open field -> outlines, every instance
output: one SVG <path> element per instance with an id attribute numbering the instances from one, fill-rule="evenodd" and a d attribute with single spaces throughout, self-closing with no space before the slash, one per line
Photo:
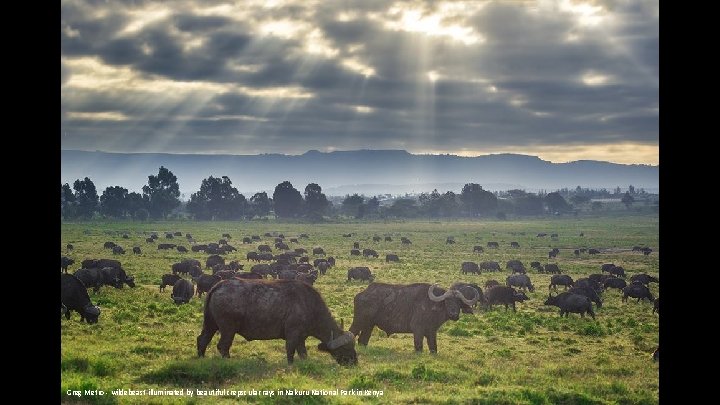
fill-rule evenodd
<path id="1" fill-rule="evenodd" d="M 61 393 L 64 403 L 75 400 L 96 403 L 237 403 L 235 397 L 110 396 L 110 390 L 189 389 L 277 390 L 284 389 L 311 390 L 382 390 L 382 396 L 248 396 L 241 400 L 256 403 L 291 403 L 592 404 L 652 404 L 658 402 L 658 365 L 649 358 L 658 343 L 658 319 L 648 301 L 622 303 L 619 290 L 606 291 L 595 321 L 573 314 L 561 319 L 557 308 L 542 305 L 548 294 L 549 275 L 530 269 L 530 262 L 555 263 L 574 279 L 600 271 L 602 263 L 622 265 L 629 276 L 642 272 L 659 276 L 658 216 L 612 218 L 568 218 L 516 221 L 438 222 L 421 221 L 330 224 L 294 224 L 270 222 L 151 222 L 63 223 L 61 252 L 76 260 L 69 273 L 78 269 L 83 258 L 118 258 L 138 285 L 135 289 L 105 287 L 89 297 L 102 311 L 98 324 L 81 324 L 75 311 L 70 321 L 61 319 L 62 369 Z M 367 347 L 357 346 L 359 365 L 350 368 L 340 366 L 326 353 L 317 351 L 314 337 L 307 340 L 308 358 L 288 367 L 283 340 L 247 342 L 238 335 L 231 348 L 231 359 L 221 359 L 215 347 L 219 335 L 214 337 L 203 360 L 196 357 L 196 338 L 202 327 L 203 300 L 193 298 L 189 304 L 178 306 L 170 299 L 171 286 L 161 293 L 157 290 L 161 275 L 169 272 L 172 264 L 191 257 L 204 262 L 208 254 L 158 250 L 156 245 L 144 242 L 150 231 L 157 231 L 162 244 L 165 232 L 190 232 L 198 243 L 216 242 L 227 232 L 238 251 L 226 255 L 226 261 L 237 259 L 249 270 L 246 254 L 261 243 L 273 245 L 272 237 L 244 246 L 241 237 L 272 232 L 284 233 L 287 238 L 306 232 L 311 237 L 289 247 L 321 247 L 338 262 L 314 284 L 335 317 L 349 327 L 353 317 L 353 297 L 367 286 L 368 282 L 347 282 L 347 268 L 368 265 L 381 283 L 436 282 L 446 288 L 458 280 L 483 285 L 488 278 L 504 282 L 509 273 L 504 263 L 515 258 L 523 261 L 536 288 L 525 302 L 518 303 L 516 314 L 498 305 L 491 310 L 461 315 L 459 322 L 447 321 L 438 333 L 438 355 L 414 353 L 412 334 L 395 334 L 389 337 L 376 328 Z M 498 261 L 504 272 L 461 275 L 460 264 L 464 261 L 487 261 Z M 353 241 L 360 241 L 360 248 L 377 249 L 380 259 L 349 256 Z M 65 396 L 67 390 L 104 389 L 105 396 Z M 115 241 L 129 252 L 115 257 L 102 245 L 105 241 Z M 486 246 L 488 241 L 498 241 L 501 248 L 473 254 L 473 245 Z M 602 249 L 602 254 L 573 256 L 573 249 L 584 247 Z M 635 245 L 652 246 L 653 252 L 649 257 L 629 250 Z M 401 263 L 385 263 L 385 253 L 397 253 Z M 373 235 L 394 237 L 392 242 L 372 242 Z M 548 251 L 554 247 L 561 249 L 557 259 L 548 259 Z M 168 241 L 190 247 L 184 236 Z M 400 245 L 400 235 L 410 238 L 412 245 Z M 132 246 L 140 246 L 143 254 L 132 255 Z M 519 241 L 520 249 L 510 249 L 510 241 Z M 650 284 L 654 295 L 659 297 L 658 284 Z M 453 236 L 456 244 L 445 244 L 447 236 Z M 65 252 L 67 242 L 74 245 L 73 252 Z M 550 233 L 559 233 L 559 239 L 550 239 Z M 535 237 L 545 231 L 548 237 Z"/>

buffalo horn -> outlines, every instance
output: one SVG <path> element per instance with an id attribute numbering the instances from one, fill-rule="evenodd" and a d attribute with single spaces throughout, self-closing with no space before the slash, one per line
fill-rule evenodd
<path id="1" fill-rule="evenodd" d="M 345 332 L 340 336 L 336 339 L 331 339 L 327 344 L 328 349 L 333 350 L 337 348 L 345 345 L 354 341 L 354 335 L 350 332 Z M 332 331 L 331 334 L 332 336 Z"/>
<path id="2" fill-rule="evenodd" d="M 471 307 L 475 305 L 479 299 L 480 298 L 479 293 L 476 289 L 471 287 L 475 294 L 474 298 L 470 299 L 471 300 L 466 299 L 462 292 L 458 290 L 454 290 L 454 292 L 455 296 L 459 298 L 462 302 Z"/>
<path id="3" fill-rule="evenodd" d="M 453 291 L 449 290 L 444 293 L 443 295 L 439 296 L 434 295 L 434 290 L 438 285 L 439 284 L 434 284 L 429 287 L 428 294 L 430 300 L 434 302 L 440 302 L 453 295 Z"/>

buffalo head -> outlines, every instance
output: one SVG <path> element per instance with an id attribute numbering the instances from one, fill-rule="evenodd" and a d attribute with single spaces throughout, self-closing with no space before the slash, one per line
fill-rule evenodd
<path id="1" fill-rule="evenodd" d="M 473 298 L 468 300 L 463 294 L 463 293 L 456 289 L 449 289 L 443 294 L 438 296 L 433 293 L 438 284 L 434 284 L 428 288 L 428 296 L 431 301 L 436 302 L 442 302 L 444 301 L 447 312 L 448 318 L 457 321 L 461 310 L 466 313 L 472 313 L 472 308 L 478 301 L 480 297 L 478 292 L 473 288 L 475 295 Z"/>
<path id="2" fill-rule="evenodd" d="M 327 343 L 322 341 L 318 346 L 318 350 L 328 352 L 332 355 L 339 364 L 344 365 L 356 365 L 358 361 L 355 349 L 354 334 L 348 331 L 337 337 L 334 336 L 331 330 L 330 339 Z"/>

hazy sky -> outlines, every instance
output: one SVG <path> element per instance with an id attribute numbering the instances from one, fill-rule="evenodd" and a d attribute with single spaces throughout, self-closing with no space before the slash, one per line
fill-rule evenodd
<path id="1" fill-rule="evenodd" d="M 471 156 L 499 152 L 527 153 L 558 162 L 590 158 L 623 163 L 658 163 L 659 100 L 658 96 L 659 8 L 658 0 L 530 1 L 383 1 L 378 0 L 198 1 L 80 1 L 61 1 L 61 148 L 123 152 L 218 153 L 239 154 L 276 153 L 300 154 L 308 150 L 405 149 L 414 153 L 451 153 Z"/>

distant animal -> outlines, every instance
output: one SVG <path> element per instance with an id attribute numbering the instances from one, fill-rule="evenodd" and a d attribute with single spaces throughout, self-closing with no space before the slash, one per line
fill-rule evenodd
<path id="1" fill-rule="evenodd" d="M 547 233 L 539 233 L 538 232 L 537 237 L 543 237 L 547 236 Z"/>
<path id="2" fill-rule="evenodd" d="M 648 247 L 644 247 L 642 251 L 645 256 L 647 256 L 651 254 L 652 250 L 652 249 Z"/>
<path id="3" fill-rule="evenodd" d="M 575 287 L 582 287 L 589 288 L 593 290 L 598 293 L 602 292 L 602 285 L 599 283 L 589 278 L 581 278 L 576 280 L 575 281 Z"/>
<path id="4" fill-rule="evenodd" d="M 251 235 L 251 239 L 254 240 L 260 241 L 261 239 L 259 235 Z"/>
<path id="5" fill-rule="evenodd" d="M 628 297 L 637 298 L 638 304 L 642 299 L 647 299 L 652 302 L 654 301 L 654 298 L 648 287 L 640 283 L 632 283 L 623 289 L 623 293 L 622 302 L 627 302 Z"/>
<path id="6" fill-rule="evenodd" d="M 518 242 L 514 241 L 510 243 L 510 247 L 513 248 L 520 248 L 520 246 Z"/>
<path id="7" fill-rule="evenodd" d="M 212 268 L 214 265 L 219 264 L 225 264 L 225 262 L 224 258 L 216 254 L 212 255 L 210 255 L 206 260 L 206 268 Z"/>
<path id="8" fill-rule="evenodd" d="M 388 236 L 387 235 L 384 239 L 384 241 L 388 242 L 392 241 L 392 237 Z"/>
<path id="9" fill-rule="evenodd" d="M 518 291 L 511 287 L 499 285 L 488 288 L 485 292 L 485 297 L 488 303 L 489 309 L 494 305 L 504 305 L 507 311 L 508 306 L 512 306 L 514 312 L 516 312 L 516 302 L 521 302 L 530 299 L 522 291 Z"/>
<path id="10" fill-rule="evenodd" d="M 481 270 L 494 271 L 501 271 L 501 269 L 498 263 L 494 261 L 484 261 L 479 264 L 479 266 Z"/>
<path id="11" fill-rule="evenodd" d="M 302 234 L 298 235 L 299 238 L 309 238 L 308 234 L 304 233 L 300 233 Z"/>
<path id="12" fill-rule="evenodd" d="M 601 272 L 608 272 L 614 267 L 615 267 L 614 263 L 606 263 L 601 265 Z"/>
<path id="13" fill-rule="evenodd" d="M 574 253 L 575 256 L 579 256 L 580 255 L 580 251 L 579 249 L 575 249 L 573 253 Z"/>
<path id="14" fill-rule="evenodd" d="M 199 276 L 202 272 L 198 261 L 192 259 L 188 259 L 171 265 L 171 269 L 173 274 L 189 274 L 195 277 Z"/>
<path id="15" fill-rule="evenodd" d="M 176 246 L 176 244 L 175 244 L 162 243 L 157 245 L 157 249 L 160 250 L 165 250 L 174 249 Z"/>
<path id="16" fill-rule="evenodd" d="M 323 248 L 319 247 L 315 247 L 314 249 L 313 247 L 313 255 L 325 255 L 325 252 Z"/>
<path id="17" fill-rule="evenodd" d="M 141 250 L 140 247 L 135 246 L 132 250 L 133 250 L 133 254 L 141 254 Z"/>
<path id="18" fill-rule="evenodd" d="M 352 237 L 352 233 L 348 233 L 346 234 L 341 235 L 344 237 Z"/>
<path id="19" fill-rule="evenodd" d="M 546 273 L 553 274 L 560 274 L 561 272 L 557 264 L 553 263 L 549 263 L 551 264 L 547 264 L 544 266 L 544 270 Z"/>
<path id="20" fill-rule="evenodd" d="M 461 265 L 461 270 L 462 274 L 472 273 L 475 274 L 481 274 L 481 272 L 480 268 L 477 263 L 471 262 L 463 262 Z"/>
<path id="21" fill-rule="evenodd" d="M 306 249 L 302 248 L 298 248 L 294 249 L 294 252 L 301 254 L 306 254 L 309 252 Z"/>
<path id="22" fill-rule="evenodd" d="M 196 252 L 203 252 L 207 250 L 208 248 L 209 247 L 205 244 L 197 244 L 199 245 L 195 245 L 191 246 L 191 251 Z"/>
<path id="23" fill-rule="evenodd" d="M 74 248 L 75 247 L 71 244 L 67 244 L 66 246 L 66 250 L 68 251 L 72 251 Z"/>
<path id="24" fill-rule="evenodd" d="M 193 240 L 193 236 L 189 233 L 188 232 L 185 236 L 188 241 L 192 241 Z"/>
<path id="25" fill-rule="evenodd" d="M 620 290 L 624 289 L 627 285 L 626 281 L 620 278 L 613 277 L 609 277 L 603 282 L 603 286 L 606 290 L 610 288 L 620 289 Z"/>
<path id="26" fill-rule="evenodd" d="M 372 257 L 376 258 L 379 256 L 377 252 L 375 250 L 371 249 L 363 249 L 363 256 L 366 257 L 372 256 Z"/>
<path id="27" fill-rule="evenodd" d="M 552 235 L 551 233 L 551 238 L 557 238 L 559 237 L 557 233 L 553 233 Z"/>
<path id="28" fill-rule="evenodd" d="M 595 314 L 593 310 L 591 301 L 583 295 L 575 294 L 568 292 L 564 292 L 556 296 L 549 295 L 547 300 L 543 304 L 548 305 L 556 306 L 560 308 L 560 317 L 567 317 L 568 313 L 577 313 L 584 317 L 586 312 L 595 320 Z"/>
<path id="29" fill-rule="evenodd" d="M 329 352 L 340 365 L 357 365 L 357 354 L 354 347 L 354 335 L 349 332 L 344 332 L 331 316 L 330 311 L 320 294 L 311 286 L 299 281 L 291 280 L 244 280 L 236 279 L 223 281 L 217 285 L 209 292 L 205 302 L 203 326 L 200 334 L 197 338 L 197 352 L 199 357 L 204 357 L 206 349 L 216 332 L 220 330 L 220 340 L 217 347 L 222 357 L 229 357 L 231 345 L 236 334 L 243 336 L 247 340 L 261 340 L 284 339 L 288 364 L 293 364 L 295 352 L 303 359 L 307 356 L 305 341 L 309 335 L 321 340 L 317 350 Z M 290 308 L 293 310 L 280 310 L 284 308 Z"/>
<path id="30" fill-rule="evenodd" d="M 613 266 L 609 271 L 610 274 L 615 276 L 624 278 L 626 275 L 623 267 L 619 266 Z"/>
<path id="31" fill-rule="evenodd" d="M 70 258 L 65 256 L 61 256 L 61 272 L 67 273 L 68 271 L 68 267 L 74 264 L 75 262 L 74 260 Z"/>
<path id="32" fill-rule="evenodd" d="M 328 256 L 327 259 L 327 261 L 330 266 L 331 267 L 335 266 L 335 264 L 336 262 L 334 257 L 332 256 Z"/>
<path id="33" fill-rule="evenodd" d="M 109 241 L 104 243 L 103 247 L 107 249 L 112 249 L 117 245 L 113 242 Z"/>
<path id="34" fill-rule="evenodd" d="M 574 286 L 566 291 L 569 293 L 572 293 L 582 295 L 586 297 L 592 302 L 596 304 L 597 308 L 602 308 L 602 301 L 595 289 L 581 286 L 578 286 L 578 282 L 576 281 Z"/>
<path id="35" fill-rule="evenodd" d="M 351 249 L 350 254 L 352 256 L 359 256 L 361 255 L 361 251 L 358 249 Z"/>
<path id="36" fill-rule="evenodd" d="M 129 235 L 127 234 L 123 234 L 122 237 L 124 239 L 129 239 Z"/>
<path id="37" fill-rule="evenodd" d="M 269 275 L 273 278 L 277 278 L 277 272 L 272 270 L 271 266 L 267 264 L 256 264 L 251 267 L 250 271 L 253 273 L 259 274 L 260 275 L 264 278 Z"/>
<path id="38" fill-rule="evenodd" d="M 635 252 L 642 252 L 643 248 L 642 246 L 638 246 L 636 245 L 632 247 L 632 251 Z"/>
<path id="39" fill-rule="evenodd" d="M 373 236 L 372 240 L 374 241 L 372 242 L 379 242 L 381 241 L 381 237 L 377 236 Z"/>
<path id="40" fill-rule="evenodd" d="M 185 304 L 190 301 L 194 294 L 194 287 L 190 281 L 182 278 L 174 283 L 171 297 L 176 304 Z"/>
<path id="41" fill-rule="evenodd" d="M 172 233 L 166 233 L 165 235 L 166 239 L 173 239 L 174 237 Z"/>
<path id="42" fill-rule="evenodd" d="M 243 237 L 242 242 L 244 244 L 250 244 L 252 243 L 252 239 L 249 237 Z"/>
<path id="43" fill-rule="evenodd" d="M 552 250 L 548 252 L 548 258 L 553 258 L 557 257 L 558 254 L 559 253 L 554 250 Z"/>
<path id="44" fill-rule="evenodd" d="M 224 233 L 220 236 L 223 238 L 231 239 L 231 235 L 228 233 Z"/>
<path id="45" fill-rule="evenodd" d="M 288 250 L 290 249 L 288 245 L 287 244 L 283 242 L 280 242 L 275 244 L 275 248 L 281 250 Z"/>
<path id="46" fill-rule="evenodd" d="M 523 290 L 527 289 L 531 292 L 534 292 L 534 287 L 529 277 L 525 274 L 514 274 L 506 277 L 506 285 L 509 287 L 517 287 Z"/>
<path id="47" fill-rule="evenodd" d="M 177 281 L 181 279 L 181 278 L 182 277 L 177 274 L 166 274 L 162 275 L 160 284 L 159 289 L 160 292 L 163 292 L 166 286 L 170 285 L 170 286 L 174 285 Z"/>
<path id="48" fill-rule="evenodd" d="M 354 319 L 349 331 L 358 336 L 358 345 L 367 345 L 375 325 L 389 335 L 395 333 L 413 333 L 415 352 L 422 352 L 424 338 L 427 342 L 430 353 L 437 353 L 437 330 L 448 320 L 458 320 L 461 312 L 473 314 L 472 308 L 479 300 L 478 290 L 473 289 L 442 289 L 436 284 L 418 283 L 405 285 L 395 284 L 373 283 L 354 297 Z M 465 292 L 475 294 L 466 298 Z"/>
<path id="49" fill-rule="evenodd" d="M 517 260 L 511 260 L 506 263 L 506 268 L 507 268 L 511 269 L 513 274 L 517 273 L 521 274 L 525 274 L 527 272 L 525 267 L 521 261 Z"/>
<path id="50" fill-rule="evenodd" d="M 183 233 L 178 231 L 176 233 L 175 231 L 173 235 L 176 236 L 182 237 L 183 235 Z"/>
<path id="51" fill-rule="evenodd" d="M 534 261 L 530 263 L 531 268 L 533 268 L 543 273 L 544 269 L 540 263 L 541 262 L 535 261 Z"/>
<path id="52" fill-rule="evenodd" d="M 656 283 L 659 281 L 656 277 L 643 273 L 639 274 L 637 274 L 633 275 L 630 279 L 631 283 L 636 281 L 641 283 L 647 286 L 650 282 L 654 282 Z"/>
<path id="53" fill-rule="evenodd" d="M 113 255 L 114 254 L 124 254 L 127 252 L 120 246 L 116 246 L 112 248 Z"/>
<path id="54" fill-rule="evenodd" d="M 259 245 L 257 248 L 258 252 L 272 252 L 272 248 L 268 245 L 262 244 L 264 245 Z"/>
<path id="55" fill-rule="evenodd" d="M 598 254 L 601 252 L 597 249 L 592 248 L 588 249 L 588 254 L 595 255 L 593 254 Z"/>
<path id="56" fill-rule="evenodd" d="M 368 267 L 353 267 L 348 270 L 348 282 L 354 280 L 352 279 L 359 280 L 363 280 L 372 282 L 374 281 L 374 277 Z"/>
<path id="57" fill-rule="evenodd" d="M 146 243 L 154 243 L 155 241 L 155 239 L 153 238 L 147 238 L 145 239 Z"/>
<path id="58" fill-rule="evenodd" d="M 252 251 L 247 253 L 246 258 L 249 261 L 253 260 L 254 261 L 259 261 L 258 257 L 258 253 L 254 251 Z"/>
<path id="59" fill-rule="evenodd" d="M 494 241 L 489 241 L 491 242 L 487 242 L 487 248 L 495 248 L 495 249 L 499 248 L 499 243 Z"/>
<path id="60" fill-rule="evenodd" d="M 268 232 L 264 233 L 264 236 L 267 237 L 271 237 L 273 236 L 272 233 Z"/>
<path id="61" fill-rule="evenodd" d="M 318 264 L 317 268 L 319 272 L 321 275 L 325 275 L 330 266 L 328 262 L 322 262 Z"/>
<path id="62" fill-rule="evenodd" d="M 80 313 L 80 320 L 92 324 L 97 323 L 100 313 L 100 308 L 91 303 L 86 287 L 76 276 L 65 273 L 61 275 L 61 306 L 66 307 L 65 316 L 68 321 L 71 316 L 71 310 Z"/>
<path id="63" fill-rule="evenodd" d="M 479 245 L 475 245 L 473 248 L 473 252 L 482 253 L 484 252 L 484 248 L 483 247 Z"/>
<path id="64" fill-rule="evenodd" d="M 360 246 L 359 242 L 354 242 L 353 244 L 353 248 L 358 249 L 359 249 Z"/>
<path id="65" fill-rule="evenodd" d="M 386 262 L 399 262 L 400 260 L 397 254 L 387 254 L 386 257 Z"/>
<path id="66" fill-rule="evenodd" d="M 616 278 L 611 274 L 600 274 L 594 273 L 596 274 L 590 274 L 588 277 L 589 279 L 598 283 L 602 285 L 608 278 Z"/>
<path id="67" fill-rule="evenodd" d="M 296 238 L 291 238 L 289 239 L 290 243 L 299 243 L 299 240 Z"/>
<path id="68" fill-rule="evenodd" d="M 654 302 L 652 313 L 658 313 L 659 315 L 659 297 L 655 299 Z"/>
<path id="69" fill-rule="evenodd" d="M 188 249 L 186 247 L 182 246 L 177 246 L 176 248 L 178 252 L 185 253 L 189 252 L 188 251 Z"/>
<path id="70" fill-rule="evenodd" d="M 573 279 L 568 275 L 556 274 L 551 277 L 550 285 L 549 283 L 549 289 L 557 290 L 557 286 L 560 285 L 564 286 L 566 290 L 574 285 Z"/>
<path id="71" fill-rule="evenodd" d="M 451 237 L 447 237 L 446 240 L 446 244 L 454 244 L 456 243 L 454 239 L 454 238 Z"/>

